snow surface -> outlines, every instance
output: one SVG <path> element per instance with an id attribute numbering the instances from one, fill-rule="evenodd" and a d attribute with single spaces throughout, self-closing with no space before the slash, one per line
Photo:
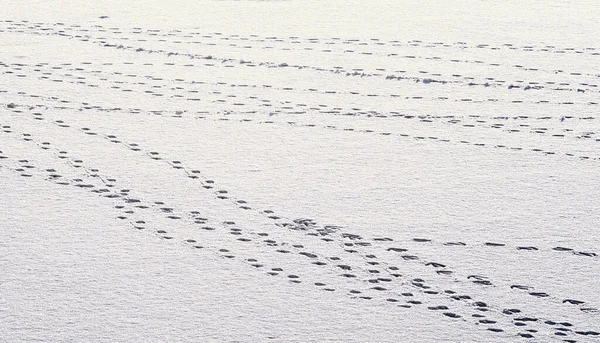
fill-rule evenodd
<path id="1" fill-rule="evenodd" d="M 25 1 L 0 3 L 0 261 L 0 342 L 210 342 L 598 342 L 600 338 L 600 174 L 599 59 L 600 5 L 592 1 L 347 1 L 133 1 Z"/>

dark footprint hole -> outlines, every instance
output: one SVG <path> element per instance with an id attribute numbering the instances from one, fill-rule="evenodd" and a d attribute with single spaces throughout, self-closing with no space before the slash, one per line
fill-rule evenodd
<path id="1" fill-rule="evenodd" d="M 512 315 L 518 313 L 519 313 L 522 311 L 518 309 L 505 309 L 501 312 L 507 315 Z"/>
<path id="2" fill-rule="evenodd" d="M 466 246 L 466 243 L 460 242 L 446 242 L 448 243 L 444 243 L 444 245 L 449 246 Z"/>
<path id="3" fill-rule="evenodd" d="M 385 237 L 381 238 L 375 238 L 372 240 L 377 241 L 393 241 L 393 239 Z"/>
<path id="4" fill-rule="evenodd" d="M 510 285 L 511 289 L 512 289 L 529 290 L 530 288 L 529 286 L 519 285 Z"/>
<path id="5" fill-rule="evenodd" d="M 542 292 L 530 292 L 529 294 L 533 296 L 540 297 L 549 297 L 549 294 Z"/>
<path id="6" fill-rule="evenodd" d="M 537 250 L 539 249 L 533 246 L 520 246 L 516 248 L 518 249 L 516 250 Z"/>
<path id="7" fill-rule="evenodd" d="M 572 251 L 574 250 L 570 248 L 560 247 L 557 247 L 553 248 L 553 250 L 558 251 Z"/>
<path id="8" fill-rule="evenodd" d="M 443 314 L 446 316 L 453 318 L 460 318 L 461 316 L 457 314 L 450 312 L 444 312 Z"/>
<path id="9" fill-rule="evenodd" d="M 589 336 L 587 335 L 595 336 L 599 336 L 600 334 L 600 332 L 590 331 L 575 331 L 575 333 L 580 335 L 584 335 Z"/>
<path id="10" fill-rule="evenodd" d="M 584 304 L 585 302 L 577 300 L 571 299 L 566 299 L 562 301 L 564 302 L 562 303 L 567 303 L 577 305 Z"/>

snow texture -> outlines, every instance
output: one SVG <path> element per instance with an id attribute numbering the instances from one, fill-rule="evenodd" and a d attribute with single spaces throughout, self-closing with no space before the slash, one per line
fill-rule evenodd
<path id="1" fill-rule="evenodd" d="M 599 342 L 600 338 L 600 61 L 598 3 L 593 1 L 410 1 L 301 0 L 279 1 L 136 1 L 26 0 L 1 4 L 0 31 L 0 342 Z"/>

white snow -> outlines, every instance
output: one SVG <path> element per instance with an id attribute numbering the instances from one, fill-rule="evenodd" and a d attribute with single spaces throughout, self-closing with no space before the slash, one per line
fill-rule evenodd
<path id="1" fill-rule="evenodd" d="M 0 25 L 0 292 L 0 342 L 119 342 L 123 341 L 224 342 L 544 342 L 559 341 L 596 342 L 600 337 L 600 231 L 600 124 L 599 120 L 600 48 L 597 41 L 599 4 L 591 1 L 424 1 L 159 1 L 24 1 L 1 4 Z"/>

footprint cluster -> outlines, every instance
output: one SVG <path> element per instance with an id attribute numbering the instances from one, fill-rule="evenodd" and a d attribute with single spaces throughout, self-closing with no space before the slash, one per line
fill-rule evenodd
<path id="1" fill-rule="evenodd" d="M 260 205 L 238 196 L 223 180 L 179 157 L 111 129 L 110 121 L 98 128 L 87 117 L 102 115 L 157 117 L 166 124 L 176 120 L 225 122 L 231 125 L 283 126 L 310 132 L 336 131 L 355 138 L 359 135 L 379 140 L 411 140 L 426 144 L 452 144 L 458 149 L 466 146 L 564 158 L 589 167 L 599 160 L 598 85 L 600 74 L 587 68 L 567 70 L 547 66 L 495 61 L 495 50 L 515 57 L 536 56 L 547 59 L 571 53 L 593 60 L 600 52 L 594 47 L 519 46 L 512 44 L 471 44 L 463 42 L 424 42 L 419 40 L 347 39 L 339 37 L 267 37 L 205 33 L 199 29 L 181 30 L 131 29 L 51 23 L 0 21 L 2 34 L 49 36 L 74 40 L 91 49 L 127 52 L 122 58 L 109 62 L 40 60 L 33 62 L 1 57 L 0 73 L 13 82 L 9 89 L 1 89 L 0 118 L 0 165 L 21 178 L 37 178 L 112 205 L 115 219 L 135 235 L 151 235 L 162 242 L 202 254 L 209 253 L 256 271 L 257 277 L 273 278 L 287 283 L 309 285 L 334 297 L 349 297 L 358 302 L 376 302 L 402 315 L 428 311 L 447 319 L 470 323 L 471 327 L 524 340 L 580 342 L 600 335 L 600 330 L 592 324 L 600 313 L 597 305 L 574 294 L 557 294 L 515 278 L 509 284 L 479 271 L 454 266 L 444 257 L 457 251 L 473 248 L 485 255 L 496 253 L 596 264 L 600 252 L 562 244 L 518 245 L 493 239 L 476 242 L 460 236 L 451 242 L 431 237 L 366 236 L 353 233 L 351 227 L 321 224 L 313 218 L 284 216 L 276 204 Z M 167 173 L 179 191 L 160 184 L 152 185 L 162 191 L 156 200 L 143 186 L 110 171 L 110 166 L 76 155 L 68 143 L 56 137 L 70 137 L 100 155 L 109 149 L 119 152 L 110 163 L 126 163 L 133 168 L 153 167 L 143 171 L 154 180 Z M 495 296 L 495 292 L 533 300 L 517 307 Z M 183 193 L 202 198 L 187 205 Z M 322 56 L 339 56 L 339 64 L 327 65 L 331 60 Z M 480 113 L 506 106 L 506 112 Z M 554 309 L 551 316 L 535 304 Z M 75 96 L 59 91 L 64 88 L 75 90 Z M 33 94 L 30 84 L 41 85 Z"/>

